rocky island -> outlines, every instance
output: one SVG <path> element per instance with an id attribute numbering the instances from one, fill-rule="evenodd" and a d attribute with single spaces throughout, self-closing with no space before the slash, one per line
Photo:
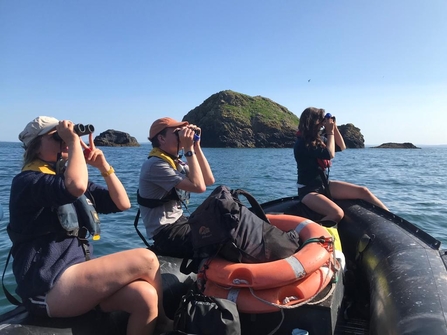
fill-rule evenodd
<path id="1" fill-rule="evenodd" d="M 202 147 L 227 148 L 281 148 L 293 146 L 299 121 L 298 117 L 285 107 L 278 104 L 269 99 L 259 96 L 254 97 L 227 90 L 214 94 L 207 99 L 203 103 L 186 114 L 183 119 L 191 123 L 199 125 L 203 130 L 201 141 Z"/>
<path id="2" fill-rule="evenodd" d="M 299 118 L 285 107 L 267 98 L 260 96 L 250 96 L 229 90 L 225 90 L 212 95 L 200 105 L 184 115 L 183 120 L 201 126 L 203 133 L 201 140 L 202 147 L 223 148 L 292 148 L 295 142 Z M 338 126 L 348 148 L 364 148 L 364 139 L 359 129 L 352 124 Z"/>
<path id="3" fill-rule="evenodd" d="M 212 95 L 201 104 L 187 113 L 182 120 L 199 125 L 203 132 L 201 136 L 201 147 L 220 148 L 293 148 L 300 118 L 283 106 L 267 98 L 260 96 L 251 96 L 229 90 L 225 90 Z M 95 137 L 94 142 L 96 146 L 131 147 L 140 146 L 137 140 L 125 132 L 110 129 Z M 348 124 L 337 126 L 344 139 L 347 148 L 364 148 L 364 138 L 359 129 L 349 122 Z"/>
<path id="4" fill-rule="evenodd" d="M 136 138 L 131 136 L 127 133 L 120 131 L 109 129 L 94 138 L 94 144 L 97 146 L 101 146 L 124 147 L 136 147 L 140 146 Z"/>
<path id="5" fill-rule="evenodd" d="M 384 143 L 378 146 L 371 148 L 378 148 L 395 149 L 397 148 L 402 149 L 422 149 L 420 148 L 415 146 L 411 143 L 406 142 L 404 143 L 396 143 L 390 142 L 388 143 Z"/>

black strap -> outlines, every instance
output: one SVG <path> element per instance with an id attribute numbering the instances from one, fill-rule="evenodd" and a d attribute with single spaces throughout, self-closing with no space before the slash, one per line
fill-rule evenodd
<path id="1" fill-rule="evenodd" d="M 197 274 L 199 272 L 201 263 L 204 259 L 205 258 L 197 257 L 192 257 L 192 259 L 185 257 L 185 259 L 184 257 L 180 266 L 180 272 L 186 275 L 193 273 Z M 221 244 L 213 254 L 209 257 L 207 262 L 209 263 L 212 259 L 218 255 L 223 245 Z M 207 268 L 206 266 L 205 271 Z"/>
<path id="2" fill-rule="evenodd" d="M 258 216 L 260 218 L 265 221 L 270 223 L 270 222 L 261 206 L 258 202 L 251 194 L 244 190 L 240 189 L 232 190 L 232 194 L 235 198 L 239 200 L 238 196 L 241 195 L 245 196 L 245 197 L 248 201 L 250 203 L 252 212 Z"/>
<path id="3" fill-rule="evenodd" d="M 166 196 L 161 199 L 156 199 L 144 198 L 140 196 L 139 191 L 138 189 L 137 192 L 137 203 L 142 206 L 150 208 L 155 208 L 161 206 L 166 203 L 172 200 L 179 201 L 180 199 L 177 193 L 174 188 L 166 195 Z"/>
<path id="4" fill-rule="evenodd" d="M 137 227 L 138 225 L 140 214 L 140 209 L 138 209 L 134 222 L 134 226 L 137 232 L 137 233 L 142 240 L 149 249 L 151 249 L 151 247 L 143 235 L 139 230 Z"/>
<path id="5" fill-rule="evenodd" d="M 325 174 L 323 169 L 319 168 L 319 170 L 320 176 L 323 182 L 323 184 L 325 188 L 325 194 L 329 199 L 333 200 L 333 199 L 330 192 L 329 185 L 329 181 L 328 175 Z"/>
<path id="6" fill-rule="evenodd" d="M 4 277 L 6 272 L 7 266 L 8 266 L 11 254 L 11 248 L 8 254 L 5 266 L 2 277 L 2 285 L 4 293 L 10 303 L 18 306 L 22 304 L 19 300 L 18 300 L 11 294 L 9 292 L 6 288 L 4 284 Z"/>

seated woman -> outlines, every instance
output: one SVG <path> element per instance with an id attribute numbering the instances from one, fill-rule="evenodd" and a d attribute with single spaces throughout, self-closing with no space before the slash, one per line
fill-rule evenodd
<path id="1" fill-rule="evenodd" d="M 66 120 L 60 121 L 52 117 L 40 116 L 29 123 L 19 135 L 25 149 L 23 169 L 12 181 L 10 200 L 10 222 L 8 232 L 12 242 L 13 270 L 17 283 L 17 293 L 30 313 L 50 317 L 74 317 L 85 313 L 97 307 L 104 311 L 124 311 L 130 314 L 127 327 L 127 334 L 149 334 L 171 330 L 172 321 L 165 316 L 162 300 L 162 281 L 157 257 L 150 251 L 143 248 L 119 252 L 93 259 L 87 236 L 96 233 L 95 228 L 99 220 L 95 211 L 105 214 L 127 210 L 131 205 L 125 189 L 101 150 L 94 147 L 93 134 L 89 134 L 89 147 L 82 141 L 76 131 L 72 122 Z M 87 164 L 100 170 L 107 188 L 89 181 Z"/>
<path id="2" fill-rule="evenodd" d="M 337 223 L 344 217 L 344 211 L 331 199 L 362 199 L 386 210 L 388 210 L 386 206 L 366 187 L 353 184 L 341 181 L 328 181 L 328 169 L 331 164 L 331 159 L 335 158 L 336 144 L 341 151 L 346 148 L 344 141 L 336 125 L 335 117 L 330 116 L 326 117 L 325 110 L 313 107 L 309 107 L 304 110 L 301 115 L 296 141 L 294 147 L 294 156 L 297 164 L 298 182 L 298 192 L 299 198 L 304 205 L 323 216 L 322 221 L 332 221 Z M 320 135 L 323 126 L 325 131 L 325 137 Z"/>

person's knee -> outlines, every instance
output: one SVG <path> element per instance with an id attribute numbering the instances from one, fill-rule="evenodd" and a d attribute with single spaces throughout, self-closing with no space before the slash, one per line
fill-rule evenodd
<path id="1" fill-rule="evenodd" d="M 127 286 L 127 298 L 122 301 L 122 309 L 132 314 L 136 313 L 144 315 L 149 315 L 152 313 L 158 313 L 158 292 L 152 285 L 147 282 L 142 280 L 133 282 Z"/>
<path id="2" fill-rule="evenodd" d="M 337 222 L 341 221 L 342 220 L 344 216 L 344 212 L 343 209 L 339 208 L 337 210 L 336 219 L 337 217 Z"/>
<path id="3" fill-rule="evenodd" d="M 159 263 L 157 255 L 155 253 L 148 249 L 142 248 L 138 248 L 140 249 L 136 249 L 140 254 L 141 257 L 145 260 L 150 263 L 154 263 L 158 264 Z"/>
<path id="4" fill-rule="evenodd" d="M 364 186 L 360 186 L 359 191 L 361 195 L 360 198 L 365 199 L 369 199 L 372 195 L 371 191 L 366 187 Z"/>
<path id="5" fill-rule="evenodd" d="M 145 308 L 147 312 L 154 312 L 154 308 L 156 308 L 158 304 L 158 292 L 153 286 L 146 282 L 142 281 L 138 289 L 137 299 L 136 303 L 140 305 L 140 308 Z"/>
<path id="6" fill-rule="evenodd" d="M 148 249 L 143 248 L 139 248 L 133 250 L 134 255 L 132 255 L 132 259 L 136 261 L 140 265 L 138 265 L 141 269 L 154 268 L 158 269 L 159 267 L 159 261 L 157 257 L 153 252 Z"/>
<path id="7" fill-rule="evenodd" d="M 325 220 L 328 220 L 333 221 L 337 223 L 341 221 L 343 219 L 344 215 L 344 210 L 339 207 L 335 209 L 325 217 Z"/>

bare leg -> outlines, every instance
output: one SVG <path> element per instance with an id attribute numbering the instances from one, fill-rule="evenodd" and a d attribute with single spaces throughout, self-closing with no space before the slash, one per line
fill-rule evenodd
<path id="1" fill-rule="evenodd" d="M 330 181 L 329 185 L 331 193 L 334 199 L 361 199 L 371 203 L 383 209 L 388 210 L 388 209 L 370 190 L 366 187 L 341 181 Z"/>
<path id="2" fill-rule="evenodd" d="M 302 199 L 302 203 L 304 204 L 312 210 L 324 216 L 321 220 L 328 220 L 333 221 L 337 223 L 343 218 L 344 214 L 343 210 L 336 204 L 324 195 L 313 192 L 308 194 Z"/>
<path id="3" fill-rule="evenodd" d="M 68 317 L 80 315 L 94 308 L 98 304 L 107 311 L 118 310 L 123 310 L 130 313 L 128 329 L 130 334 L 150 334 L 154 330 L 157 319 L 160 324 L 168 324 L 169 322 L 164 312 L 163 306 L 162 285 L 158 259 L 155 254 L 146 249 L 140 248 L 111 254 L 71 266 L 64 272 L 47 295 L 47 301 L 52 317 Z"/>

